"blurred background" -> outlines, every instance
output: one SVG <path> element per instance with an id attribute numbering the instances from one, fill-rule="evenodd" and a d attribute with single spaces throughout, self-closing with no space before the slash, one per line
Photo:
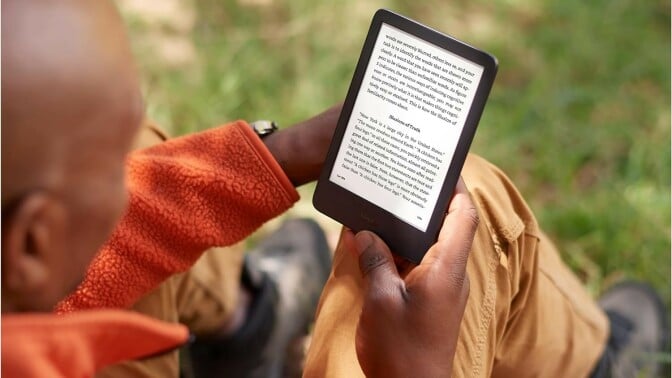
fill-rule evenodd
<path id="1" fill-rule="evenodd" d="M 670 2 L 666 0 L 479 0 L 429 1 L 201 0 L 118 0 L 129 31 L 143 79 L 148 115 L 175 136 L 239 119 L 273 119 L 286 126 L 311 116 L 344 98 L 372 15 L 379 8 L 391 9 L 498 56 L 499 73 L 471 149 L 499 166 L 513 179 L 539 218 L 541 224 L 559 246 L 565 260 L 578 273 L 594 296 L 612 283 L 628 277 L 652 282 L 670 305 Z M 301 189 L 303 200 L 292 213 L 317 218 L 334 236 L 339 225 L 319 215 L 310 204 L 312 185 Z"/>

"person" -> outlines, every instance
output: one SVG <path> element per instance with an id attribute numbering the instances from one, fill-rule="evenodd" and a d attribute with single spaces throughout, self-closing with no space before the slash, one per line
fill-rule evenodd
<path id="1" fill-rule="evenodd" d="M 235 243 L 267 220 L 283 212 L 298 198 L 292 186 L 313 178 L 320 167 L 333 123 L 308 122 L 304 128 L 290 128 L 262 142 L 243 120 L 127 154 L 142 117 L 138 85 L 119 17 L 109 2 L 67 2 L 15 1 L 3 3 L 2 62 L 3 66 L 2 149 L 2 369 L 9 376 L 85 376 L 110 363 L 154 355 L 186 342 L 187 329 L 122 311 L 102 308 L 127 307 L 175 272 L 187 269 L 208 247 Z M 517 190 L 500 170 L 474 155 L 468 158 L 438 241 L 419 266 L 398 270 L 388 247 L 372 233 L 342 230 L 331 273 L 321 296 L 304 374 L 308 376 L 466 376 L 582 376 L 610 369 L 632 369 L 630 350 L 655 350 L 660 346 L 661 318 L 654 297 L 632 285 L 616 288 L 602 303 L 607 315 L 590 299 L 542 231 Z M 91 258 L 98 251 L 81 287 L 58 307 L 62 315 L 45 314 L 80 282 Z M 127 175 L 129 206 L 125 211 L 124 171 Z M 297 149 L 298 142 L 310 148 Z"/>
<path id="2" fill-rule="evenodd" d="M 209 246 L 233 244 L 292 205 L 298 198 L 293 186 L 315 177 L 320 168 L 334 126 L 324 115 L 262 141 L 243 120 L 127 154 L 143 114 L 139 89 L 119 15 L 109 2 L 73 2 L 12 1 L 3 3 L 2 62 L 6 75 L 2 83 L 3 158 L 2 367 L 7 376 L 88 376 L 109 363 L 154 355 L 183 344 L 188 338 L 187 329 L 111 308 L 126 307 L 174 273 L 188 268 Z M 451 222 L 462 225 L 434 250 L 436 270 L 456 276 L 462 274 L 474 226 L 473 215 L 465 219 L 463 208 L 473 211 L 468 195 L 462 189 L 452 203 Z M 440 309 L 460 321 L 459 300 L 466 300 L 463 281 L 439 281 L 426 292 L 455 293 L 456 302 Z M 64 315 L 45 314 L 81 281 L 88 264 L 85 281 L 57 310 Z M 457 336 L 456 327 L 447 327 L 446 344 L 449 348 Z M 420 312 L 416 324 L 406 324 L 411 328 L 427 327 Z M 374 367 L 381 363 L 374 354 L 365 357 Z M 443 355 L 432 367 L 447 366 Z M 443 251 L 448 243 L 457 251 Z"/>

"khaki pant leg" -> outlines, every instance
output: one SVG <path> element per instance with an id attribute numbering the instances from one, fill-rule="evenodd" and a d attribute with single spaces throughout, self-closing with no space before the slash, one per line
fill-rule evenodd
<path id="1" fill-rule="evenodd" d="M 461 326 L 452 375 L 456 377 L 508 376 L 575 377 L 587 375 L 605 347 L 607 333 L 607 320 L 573 274 L 561 261 L 554 247 L 540 231 L 531 212 L 516 189 L 500 171 L 479 157 L 469 156 L 462 173 L 480 213 L 481 219 L 467 266 L 470 282 L 470 294 Z M 357 360 L 354 339 L 362 302 L 361 291 L 362 283 L 356 259 L 348 254 L 340 253 L 334 256 L 333 268 L 320 300 L 315 327 L 306 363 L 305 377 L 352 377 L 363 376 Z"/>
<path id="2" fill-rule="evenodd" d="M 481 221 L 468 263 L 471 291 L 461 330 L 455 362 L 454 376 L 534 377 L 580 377 L 588 375 L 604 349 L 608 332 L 608 321 L 577 278 L 561 260 L 555 247 L 540 230 L 533 214 L 514 186 L 500 170 L 477 156 L 469 156 L 463 171 L 463 177 L 479 210 Z"/>
<path id="3" fill-rule="evenodd" d="M 130 310 L 168 322 L 179 322 L 185 324 L 194 334 L 205 334 L 216 331 L 229 320 L 237 304 L 240 285 L 240 277 L 244 252 L 244 244 L 240 243 L 234 246 L 223 248 L 212 248 L 205 252 L 189 271 L 172 276 L 135 304 Z M 96 376 L 105 378 L 122 377 L 179 377 L 179 357 L 177 349 L 155 357 L 113 365 L 99 372 Z M 149 122 L 141 128 L 135 144 L 136 148 L 148 147 L 166 140 L 165 134 L 155 125 Z"/>
<path id="4" fill-rule="evenodd" d="M 231 317 L 237 305 L 240 291 L 241 273 L 244 254 L 244 241 L 234 246 L 223 248 L 213 248 L 207 251 L 185 275 L 176 292 L 176 303 L 179 321 L 188 326 L 191 332 L 197 335 L 206 335 L 218 332 Z"/>

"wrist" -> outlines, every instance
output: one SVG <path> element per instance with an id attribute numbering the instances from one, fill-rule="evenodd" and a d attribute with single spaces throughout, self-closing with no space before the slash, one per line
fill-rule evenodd
<path id="1" fill-rule="evenodd" d="M 295 126 L 287 129 L 280 130 L 264 138 L 263 141 L 276 160 L 292 183 L 296 186 L 302 185 L 317 179 L 320 173 L 324 158 L 323 156 L 317 155 L 310 144 L 310 137 L 302 133 L 300 128 Z"/>
<path id="2" fill-rule="evenodd" d="M 263 136 L 263 142 L 279 164 L 289 179 L 296 187 L 318 179 L 321 171 L 340 112 L 340 104 L 314 117 L 293 126 L 282 129 Z"/>
<path id="3" fill-rule="evenodd" d="M 295 187 L 301 185 L 302 182 L 296 177 L 296 173 L 292 163 L 292 159 L 287 152 L 294 150 L 294 146 L 291 146 L 292 138 L 286 138 L 287 131 L 279 131 L 279 127 L 275 121 L 267 120 L 256 120 L 248 123 L 251 129 L 261 140 L 286 175 Z"/>

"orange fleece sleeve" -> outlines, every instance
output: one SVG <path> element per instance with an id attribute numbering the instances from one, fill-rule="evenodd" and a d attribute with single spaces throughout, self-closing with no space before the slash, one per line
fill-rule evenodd
<path id="1" fill-rule="evenodd" d="M 2 375 L 8 377 L 91 377 L 103 367 L 131 359 L 145 358 L 172 350 L 188 341 L 188 329 L 182 325 L 163 322 L 133 312 L 116 310 L 95 310 L 62 315 L 27 313 L 2 315 Z"/>
<path id="2" fill-rule="evenodd" d="M 298 193 L 264 144 L 245 122 L 239 121 L 231 124 L 171 140 L 147 149 L 131 153 L 127 162 L 129 197 L 129 207 L 109 240 L 94 259 L 88 270 L 84 281 L 73 294 L 57 306 L 57 312 L 63 312 L 91 308 L 128 307 L 172 274 L 188 269 L 208 247 L 230 245 L 245 238 L 266 221 L 284 212 L 298 200 Z"/>

